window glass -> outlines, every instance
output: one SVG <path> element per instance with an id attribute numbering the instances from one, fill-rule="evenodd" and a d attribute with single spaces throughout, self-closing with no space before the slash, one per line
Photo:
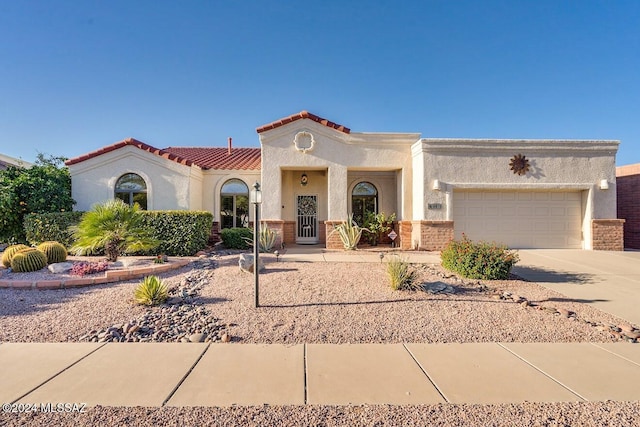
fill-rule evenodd
<path id="1" fill-rule="evenodd" d="M 231 179 L 222 186 L 220 207 L 221 228 L 244 227 L 249 227 L 249 191 L 248 186 L 242 181 L 238 179 Z"/>
<path id="2" fill-rule="evenodd" d="M 131 205 L 138 203 L 142 209 L 147 210 L 147 187 L 146 183 L 142 177 L 134 173 L 127 173 L 119 178 L 115 186 L 115 198 L 119 199 L 128 204 Z"/>

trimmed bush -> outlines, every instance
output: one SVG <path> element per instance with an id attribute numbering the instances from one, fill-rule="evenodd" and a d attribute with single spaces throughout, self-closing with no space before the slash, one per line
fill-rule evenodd
<path id="1" fill-rule="evenodd" d="M 253 238 L 253 230 L 248 228 L 237 227 L 239 228 L 226 228 L 221 231 L 221 238 L 223 243 L 226 248 L 231 249 L 238 249 L 243 250 L 249 248 Z"/>
<path id="2" fill-rule="evenodd" d="M 46 241 L 37 246 L 37 249 L 41 251 L 46 255 L 48 264 L 57 263 L 66 261 L 67 257 L 67 250 L 63 245 L 58 242 L 54 241 Z"/>
<path id="3" fill-rule="evenodd" d="M 25 216 L 24 223 L 24 227 L 26 235 L 26 240 L 32 245 L 38 245 L 43 242 L 48 241 L 55 241 L 59 242 L 66 247 L 71 247 L 74 242 L 73 234 L 69 229 L 70 226 L 77 226 L 82 216 L 83 212 L 74 211 L 72 212 L 40 213 L 32 213 Z"/>
<path id="4" fill-rule="evenodd" d="M 168 290 L 165 284 L 156 276 L 146 276 L 140 284 L 136 288 L 134 292 L 134 297 L 137 303 L 145 305 L 155 305 L 164 303 L 168 297 Z"/>
<path id="5" fill-rule="evenodd" d="M 461 241 L 451 241 L 447 247 L 441 252 L 441 258 L 442 266 L 447 269 L 457 273 L 463 277 L 475 279 L 494 280 L 503 280 L 508 279 L 511 269 L 519 260 L 518 254 L 514 251 L 510 250 L 504 245 L 495 243 L 479 242 L 473 242 L 464 235 Z"/>
<path id="6" fill-rule="evenodd" d="M 3 265 L 7 268 L 11 268 L 11 261 L 14 255 L 19 251 L 24 249 L 28 249 L 29 247 L 23 244 L 13 245 L 8 247 L 3 251 L 1 260 Z"/>
<path id="7" fill-rule="evenodd" d="M 15 253 L 11 261 L 11 267 L 14 272 L 30 272 L 39 270 L 47 266 L 47 259 L 45 254 L 41 251 L 35 248 L 26 248 L 28 249 L 23 249 Z"/>
<path id="8" fill-rule="evenodd" d="M 152 237 L 160 241 L 160 245 L 151 251 L 144 251 L 145 255 L 165 254 L 169 256 L 190 256 L 205 248 L 209 239 L 213 223 L 213 216 L 210 212 L 202 211 L 184 211 L 172 210 L 170 211 L 140 211 L 143 218 L 143 224 L 152 231 Z"/>

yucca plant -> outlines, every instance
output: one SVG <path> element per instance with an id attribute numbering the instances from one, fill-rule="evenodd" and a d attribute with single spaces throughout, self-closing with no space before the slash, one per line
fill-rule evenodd
<path id="1" fill-rule="evenodd" d="M 14 255 L 19 251 L 24 249 L 28 249 L 30 247 L 23 244 L 18 244 L 7 247 L 2 253 L 2 257 L 1 260 L 4 267 L 9 268 L 11 267 L 11 261 Z"/>
<path id="2" fill-rule="evenodd" d="M 142 216 L 139 212 L 140 208 L 137 203 L 131 206 L 118 199 L 96 205 L 89 211 L 84 214 L 78 226 L 72 228 L 76 242 L 69 251 L 77 255 L 84 255 L 94 253 L 103 249 L 108 261 L 116 261 L 121 254 L 151 249 L 159 245 L 159 241 L 153 238 L 151 230 L 145 227 Z"/>
<path id="3" fill-rule="evenodd" d="M 346 250 L 356 250 L 359 242 L 362 235 L 363 231 L 369 231 L 368 229 L 361 227 L 355 222 L 353 218 L 353 214 L 349 214 L 347 221 L 337 225 L 331 232 L 329 236 L 336 232 L 338 233 L 340 238 L 343 245 Z"/>
<path id="4" fill-rule="evenodd" d="M 147 305 L 156 305 L 164 303 L 168 297 L 168 290 L 165 284 L 156 276 L 146 276 L 140 284 L 135 288 L 134 295 L 135 301 L 140 304 Z"/>
<path id="5" fill-rule="evenodd" d="M 386 272 L 389 279 L 391 288 L 394 290 L 416 290 L 421 287 L 415 285 L 416 276 L 417 276 L 415 271 L 407 261 L 399 256 L 393 255 L 387 263 Z"/>

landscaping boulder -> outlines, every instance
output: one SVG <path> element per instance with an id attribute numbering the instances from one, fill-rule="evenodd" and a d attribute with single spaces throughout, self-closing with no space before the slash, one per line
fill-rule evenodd
<path id="1" fill-rule="evenodd" d="M 240 254 L 239 262 L 239 266 L 241 270 L 249 273 L 254 273 L 254 256 L 251 254 L 246 254 L 242 253 L 244 254 Z M 260 257 L 258 260 L 258 265 L 259 271 L 264 271 L 265 267 L 263 262 Z"/>
<path id="2" fill-rule="evenodd" d="M 61 262 L 59 263 L 53 263 L 48 266 L 48 270 L 52 273 L 56 274 L 60 274 L 69 272 L 72 268 L 74 263 L 70 262 Z"/>

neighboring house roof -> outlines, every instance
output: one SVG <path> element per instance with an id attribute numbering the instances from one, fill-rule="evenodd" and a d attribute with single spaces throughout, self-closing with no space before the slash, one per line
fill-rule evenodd
<path id="1" fill-rule="evenodd" d="M 79 163 L 127 146 L 132 146 L 175 162 L 181 164 L 188 166 L 195 165 L 203 169 L 244 170 L 259 170 L 261 162 L 261 154 L 259 148 L 231 148 L 209 147 L 170 147 L 163 149 L 159 149 L 132 138 L 124 140 L 103 148 L 69 160 L 64 163 L 68 166 Z"/>
<path id="2" fill-rule="evenodd" d="M 640 174 L 640 162 L 635 164 L 620 166 L 616 167 L 616 176 L 619 177 L 627 176 L 632 175 L 636 175 Z"/>
<path id="3" fill-rule="evenodd" d="M 256 129 L 257 133 L 260 133 L 280 127 L 297 120 L 304 119 L 309 119 L 313 121 L 342 132 L 348 134 L 350 133 L 350 129 L 342 125 L 334 123 L 328 120 L 303 110 L 303 111 L 262 126 Z"/>
<path id="4" fill-rule="evenodd" d="M 6 155 L 0 154 L 0 170 L 5 170 L 10 166 L 14 166 L 30 168 L 33 164 L 29 162 Z"/>

